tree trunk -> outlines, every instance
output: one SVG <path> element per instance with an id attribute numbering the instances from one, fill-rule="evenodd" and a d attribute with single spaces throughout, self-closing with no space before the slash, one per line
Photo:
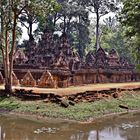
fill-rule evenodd
<path id="1" fill-rule="evenodd" d="M 32 26 L 33 25 L 32 21 L 29 21 L 29 41 L 30 41 L 34 40 L 32 33 L 32 29 L 33 31 Z"/>
<path id="2" fill-rule="evenodd" d="M 9 75 L 9 41 L 8 32 L 7 28 L 5 31 L 4 29 L 3 16 L 1 16 L 1 29 L 0 33 L 1 31 L 0 38 L 0 48 L 2 55 L 2 59 L 4 71 L 5 79 L 5 88 L 6 94 L 9 93 L 11 93 L 12 89 L 12 86 L 8 84 L 9 82 L 8 83 L 9 79 L 8 77 Z M 0 10 L 1 14 L 2 15 L 3 15 L 3 11 L 2 6 Z M 5 42 L 5 50 L 3 47 L 3 39 Z M 5 40 L 3 36 L 3 34 L 5 36 Z M 0 0 L 0 4 L 1 6 L 1 2 Z"/>
<path id="3" fill-rule="evenodd" d="M 83 60 L 84 49 L 81 43 L 82 42 L 81 37 L 80 37 L 82 33 L 79 25 L 81 22 L 81 16 L 79 14 L 78 18 L 79 18 L 78 22 L 79 20 L 78 25 L 78 51 L 81 59 L 82 58 Z"/>
<path id="4" fill-rule="evenodd" d="M 96 52 L 99 48 L 100 46 L 99 42 L 100 44 L 99 35 L 99 19 L 100 19 L 98 10 L 97 8 L 96 15 L 96 43 L 95 41 Z"/>
<path id="5" fill-rule="evenodd" d="M 6 48 L 5 51 L 6 51 L 5 55 L 6 53 L 5 58 L 3 65 L 4 63 L 4 66 L 5 70 L 4 68 L 5 76 L 5 82 L 7 83 L 8 82 L 9 72 L 9 41 L 8 36 L 8 32 L 6 29 L 5 34 L 5 44 Z"/>
<path id="6" fill-rule="evenodd" d="M 100 140 L 99 131 L 100 130 L 96 130 L 97 134 L 96 132 L 97 136 L 96 134 L 97 137 L 95 138 L 98 140 Z"/>
<path id="7" fill-rule="evenodd" d="M 66 16 L 64 16 L 64 24 L 63 31 L 65 34 L 66 30 Z"/>
<path id="8" fill-rule="evenodd" d="M 6 28 L 5 35 L 5 47 L 6 45 L 5 54 L 5 59 L 4 57 L 3 62 L 5 77 L 5 90 L 7 94 L 11 93 L 12 91 L 12 85 L 9 83 L 11 83 L 10 80 L 10 66 L 9 51 L 9 45 L 8 32 Z"/>
<path id="9" fill-rule="evenodd" d="M 13 61 L 14 53 L 16 48 L 15 44 L 16 34 L 16 26 L 17 22 L 16 19 L 17 21 L 16 11 L 14 11 L 14 20 L 13 24 L 12 37 L 12 45 L 10 54 L 10 58 L 9 63 L 10 63 L 9 68 L 9 73 L 8 82 L 6 86 L 6 88 L 9 88 L 9 92 L 12 92 L 12 79 L 13 65 Z"/>
<path id="10" fill-rule="evenodd" d="M 53 22 L 53 26 L 55 32 L 56 29 L 56 24 L 57 18 L 57 14 L 55 14 L 54 17 Z"/>
<path id="11" fill-rule="evenodd" d="M 140 47 L 138 47 L 137 51 L 138 49 L 137 53 L 138 51 L 137 56 L 137 64 L 140 64 Z"/>
<path id="12" fill-rule="evenodd" d="M 6 94 L 11 94 L 12 92 L 12 84 L 11 86 L 10 82 L 6 83 L 5 84 L 5 88 Z"/>

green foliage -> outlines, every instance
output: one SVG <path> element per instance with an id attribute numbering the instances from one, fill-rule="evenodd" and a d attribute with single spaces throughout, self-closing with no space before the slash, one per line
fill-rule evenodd
<path id="1" fill-rule="evenodd" d="M 127 26 L 126 31 L 125 31 L 127 36 L 133 36 L 139 34 L 140 36 L 139 28 L 140 30 L 139 18 L 140 20 L 140 1 L 138 0 L 124 0 L 123 5 L 124 3 L 124 6 L 122 10 L 120 20 L 121 18 L 122 25 Z"/>
<path id="2" fill-rule="evenodd" d="M 124 35 L 122 31 L 124 29 L 119 25 L 115 25 L 117 26 L 113 29 L 112 29 L 109 27 L 105 25 L 103 25 L 102 28 L 101 42 L 101 46 L 105 49 L 108 50 L 112 50 L 110 49 L 115 48 L 121 57 L 128 58 L 126 59 L 130 61 L 132 60 L 132 56 L 130 52 L 130 49 L 128 49 L 126 39 L 125 41 Z"/>
<path id="3" fill-rule="evenodd" d="M 129 41 L 129 47 L 132 47 L 132 50 L 134 53 L 135 62 L 138 64 L 140 64 L 140 30 L 139 32 L 140 28 L 140 21 L 139 23 L 140 15 L 140 1 L 138 0 L 123 0 L 123 6 L 124 4 L 122 11 L 120 15 L 120 20 L 122 24 L 123 27 L 126 27 L 124 29 L 125 34 Z"/>
<path id="4" fill-rule="evenodd" d="M 85 54 L 85 49 L 89 43 L 90 42 L 88 26 L 89 26 L 90 22 L 88 18 L 88 14 L 89 14 L 86 10 L 83 5 L 81 5 L 79 0 L 62 0 L 58 0 L 58 2 L 61 6 L 61 10 L 56 12 L 56 13 L 49 15 L 49 17 L 47 19 L 48 26 L 52 29 L 57 32 L 57 31 L 62 32 L 66 32 L 67 34 L 70 45 L 74 48 L 79 52 L 81 57 L 83 57 Z M 39 29 L 40 27 L 42 28 L 44 26 L 40 25 L 43 23 L 39 24 Z"/>
<path id="5" fill-rule="evenodd" d="M 94 13 L 94 14 L 96 17 L 96 25 L 95 42 L 96 52 L 99 47 L 100 45 L 100 21 L 101 17 L 106 15 L 107 14 L 111 12 L 114 12 L 119 9 L 117 7 L 117 2 L 113 1 L 103 0 L 82 0 L 82 2 L 88 10 L 89 12 Z"/>
<path id="6" fill-rule="evenodd" d="M 100 17 L 103 16 L 111 11 L 115 11 L 117 6 L 115 2 L 111 2 L 106 0 L 99 0 L 101 1 L 93 0 L 87 0 L 89 1 L 81 0 L 57 0 L 60 6 L 61 7 L 59 11 L 56 11 L 48 15 L 47 18 L 44 18 L 44 16 L 37 16 L 37 20 L 34 21 L 37 22 L 38 22 L 38 27 L 36 31 L 34 32 L 37 37 L 38 33 L 42 32 L 47 21 L 47 26 L 57 32 L 58 31 L 62 32 L 66 32 L 68 36 L 68 39 L 70 43 L 70 45 L 78 51 L 81 57 L 85 56 L 86 53 L 90 50 L 94 50 L 95 46 L 96 39 L 95 34 L 94 34 L 91 46 L 90 43 L 91 39 L 89 35 L 89 28 L 88 28 L 90 24 L 89 16 L 89 12 L 91 12 L 91 11 L 95 13 L 97 10 L 97 8 L 99 12 L 98 13 Z M 106 46 L 107 46 L 107 44 L 103 45 Z M 42 14 L 43 13 L 39 14 L 42 15 Z M 95 28 L 97 27 L 92 27 Z M 94 41 L 94 45 L 93 43 Z"/>
<path id="7" fill-rule="evenodd" d="M 136 66 L 136 70 L 140 71 L 140 64 L 137 64 Z"/>
<path id="8" fill-rule="evenodd" d="M 5 109 L 12 110 L 18 108 L 18 103 L 12 98 L 0 97 L 0 108 Z"/>
<path id="9" fill-rule="evenodd" d="M 139 41 L 135 38 L 131 38 L 131 40 L 127 38 L 126 38 L 124 33 L 125 27 L 122 27 L 120 23 L 118 22 L 117 18 L 113 17 L 108 17 L 107 19 L 106 17 L 100 25 L 100 41 L 101 47 L 107 51 L 111 50 L 112 48 L 116 49 L 120 56 L 126 59 L 127 59 L 128 62 L 133 63 L 134 63 L 135 65 L 138 54 L 138 51 L 136 49 L 136 42 Z M 94 28 L 95 28 L 96 24 L 95 26 L 96 23 L 91 23 L 93 24 L 89 27 L 90 33 L 91 43 L 89 47 L 88 46 L 87 51 L 94 50 L 92 49 L 96 41 Z M 135 41 L 132 41 L 132 39 L 135 39 Z"/>
<path id="10" fill-rule="evenodd" d="M 99 12 L 99 15 L 102 16 L 107 14 L 112 11 L 112 12 L 116 12 L 114 11 L 118 10 L 117 5 L 118 4 L 117 1 L 111 0 L 113 1 L 103 0 L 82 0 L 83 4 L 85 4 L 86 7 L 87 5 L 87 9 L 94 13 Z"/>
<path id="11" fill-rule="evenodd" d="M 49 15 L 51 13 L 60 9 L 60 7 L 56 1 L 54 0 L 44 0 L 40 1 L 36 0 L 31 0 L 27 2 L 27 6 L 26 7 L 22 13 L 19 19 L 20 19 L 21 25 L 27 28 L 29 37 L 29 40 L 32 40 L 33 38 L 33 24 L 37 24 L 38 22 L 43 26 L 45 26 L 46 20 L 45 20 L 48 14 Z M 35 33 L 37 34 L 39 30 L 36 30 Z"/>

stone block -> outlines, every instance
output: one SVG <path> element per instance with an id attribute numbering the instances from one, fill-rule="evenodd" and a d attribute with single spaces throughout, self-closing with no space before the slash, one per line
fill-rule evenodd
<path id="1" fill-rule="evenodd" d="M 51 88 L 56 88 L 57 86 L 57 80 L 56 76 L 55 79 L 49 71 L 47 71 L 43 73 L 41 77 L 38 81 L 38 87 L 42 87 Z"/>
<path id="2" fill-rule="evenodd" d="M 15 73 L 13 71 L 12 73 L 12 84 L 13 86 L 17 86 L 20 85 L 19 81 Z"/>
<path id="3" fill-rule="evenodd" d="M 75 75 L 73 78 L 73 84 L 76 85 L 80 85 L 84 84 L 82 76 L 78 75 Z"/>
<path id="4" fill-rule="evenodd" d="M 63 88 L 68 87 L 68 80 L 67 79 L 65 80 L 59 81 L 58 83 L 58 87 Z"/>
<path id="5" fill-rule="evenodd" d="M 36 85 L 36 81 L 33 77 L 30 71 L 28 71 L 23 78 L 22 80 L 21 78 L 21 85 L 24 86 L 35 87 Z"/>

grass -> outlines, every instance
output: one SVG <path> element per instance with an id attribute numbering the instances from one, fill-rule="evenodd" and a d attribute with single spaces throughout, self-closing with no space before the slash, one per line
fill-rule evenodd
<path id="1" fill-rule="evenodd" d="M 13 110 L 17 108 L 18 108 L 18 104 L 17 100 L 16 102 L 14 98 L 10 98 L 0 97 L 0 109 L 4 109 Z"/>
<path id="2" fill-rule="evenodd" d="M 12 97 L 8 98 L 0 97 L 0 108 L 21 113 L 28 113 L 38 115 L 45 117 L 54 118 L 66 119 L 73 120 L 82 121 L 86 121 L 91 118 L 101 117 L 102 116 L 106 114 L 123 112 L 126 110 L 119 108 L 120 103 L 121 104 L 126 105 L 132 110 L 140 109 L 140 91 L 132 91 L 134 92 L 126 91 L 128 92 L 123 92 L 123 95 L 118 99 L 106 99 L 89 103 L 88 102 L 84 102 L 76 104 L 74 105 L 76 106 L 70 106 L 67 108 L 60 107 L 58 104 L 50 103 L 45 103 L 42 101 L 22 101 Z"/>

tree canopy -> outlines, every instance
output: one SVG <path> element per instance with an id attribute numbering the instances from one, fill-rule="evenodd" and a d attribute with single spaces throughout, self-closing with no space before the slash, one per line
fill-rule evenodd
<path id="1" fill-rule="evenodd" d="M 124 29 L 125 36 L 128 38 L 129 47 L 132 47 L 133 52 L 135 59 L 136 63 L 140 64 L 140 0 L 123 0 L 123 8 L 120 16 L 120 20 Z"/>

